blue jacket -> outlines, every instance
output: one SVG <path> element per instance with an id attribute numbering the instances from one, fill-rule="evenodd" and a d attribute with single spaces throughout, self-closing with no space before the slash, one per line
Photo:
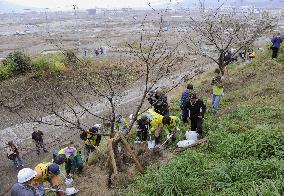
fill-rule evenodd
<path id="1" fill-rule="evenodd" d="M 273 44 L 272 48 L 273 47 L 276 48 L 280 48 L 280 46 L 282 42 L 282 38 L 279 36 L 274 37 L 271 41 Z"/>
<path id="2" fill-rule="evenodd" d="M 181 97 L 180 104 L 181 108 L 185 108 L 189 103 L 190 99 L 190 94 L 188 89 L 184 90 Z"/>

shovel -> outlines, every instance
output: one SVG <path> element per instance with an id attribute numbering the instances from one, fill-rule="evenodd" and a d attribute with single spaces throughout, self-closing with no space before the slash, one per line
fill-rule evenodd
<path id="1" fill-rule="evenodd" d="M 174 134 L 173 133 L 170 135 L 169 136 L 159 147 L 161 150 L 165 144 L 172 138 Z"/>

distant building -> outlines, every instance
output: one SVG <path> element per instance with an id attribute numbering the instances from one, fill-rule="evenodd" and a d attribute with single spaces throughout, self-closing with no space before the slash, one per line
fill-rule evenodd
<path id="1" fill-rule="evenodd" d="M 124 12 L 129 12 L 133 10 L 132 8 L 122 8 L 121 10 Z"/>
<path id="2" fill-rule="evenodd" d="M 85 10 L 87 11 L 89 15 L 96 15 L 97 11 L 97 9 L 89 9 Z"/>

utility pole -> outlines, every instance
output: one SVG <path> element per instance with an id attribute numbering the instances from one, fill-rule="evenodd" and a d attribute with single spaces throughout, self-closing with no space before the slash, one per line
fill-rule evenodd
<path id="1" fill-rule="evenodd" d="M 77 40 L 77 49 L 80 53 L 80 34 L 78 24 L 78 7 L 77 5 L 73 5 L 73 7 L 75 18 L 75 28 L 77 32 L 76 33 L 78 37 Z"/>
<path id="2" fill-rule="evenodd" d="M 45 13 L 46 27 L 46 31 L 49 35 L 49 27 L 47 15 L 47 10 L 50 8 L 45 8 Z"/>

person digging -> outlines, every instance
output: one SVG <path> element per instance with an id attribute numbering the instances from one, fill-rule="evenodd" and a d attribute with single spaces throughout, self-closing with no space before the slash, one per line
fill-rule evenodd
<path id="1" fill-rule="evenodd" d="M 59 186 L 58 177 L 60 173 L 59 165 L 55 163 L 48 162 L 46 163 L 45 162 L 38 164 L 34 169 L 37 174 L 34 179 L 32 185 L 37 187 L 38 191 L 38 196 L 44 196 L 46 191 L 45 190 L 44 182 L 48 182 L 50 185 L 55 191 L 57 195 L 64 195 L 64 192 L 59 190 Z"/>
<path id="2" fill-rule="evenodd" d="M 166 129 L 171 129 L 171 137 L 174 142 L 175 138 L 175 133 L 177 128 L 179 124 L 179 120 L 177 117 L 173 116 L 165 116 L 165 117 L 159 114 L 152 109 L 149 109 L 149 110 L 142 114 L 141 117 L 141 121 L 148 126 L 149 126 L 149 133 L 151 138 L 151 135 L 154 135 L 155 141 L 155 148 L 160 148 L 161 146 L 161 133 L 163 129 L 168 128 Z"/>
<path id="3" fill-rule="evenodd" d="M 73 174 L 74 175 L 76 171 L 80 173 L 83 169 L 83 162 L 82 160 L 80 151 L 76 149 L 77 148 L 71 146 L 67 146 L 67 147 L 61 149 L 57 152 L 54 152 L 53 155 L 53 162 L 59 165 L 65 163 L 65 170 L 68 178 L 71 178 Z"/>
<path id="4" fill-rule="evenodd" d="M 83 140 L 85 145 L 84 148 L 84 152 L 85 162 L 88 162 L 88 158 L 90 153 L 93 152 L 95 152 L 97 147 L 99 146 L 101 139 L 101 135 L 96 135 L 97 132 L 98 134 L 98 129 L 97 127 L 93 127 L 86 131 L 85 131 L 82 133 L 80 135 L 81 140 Z"/>

